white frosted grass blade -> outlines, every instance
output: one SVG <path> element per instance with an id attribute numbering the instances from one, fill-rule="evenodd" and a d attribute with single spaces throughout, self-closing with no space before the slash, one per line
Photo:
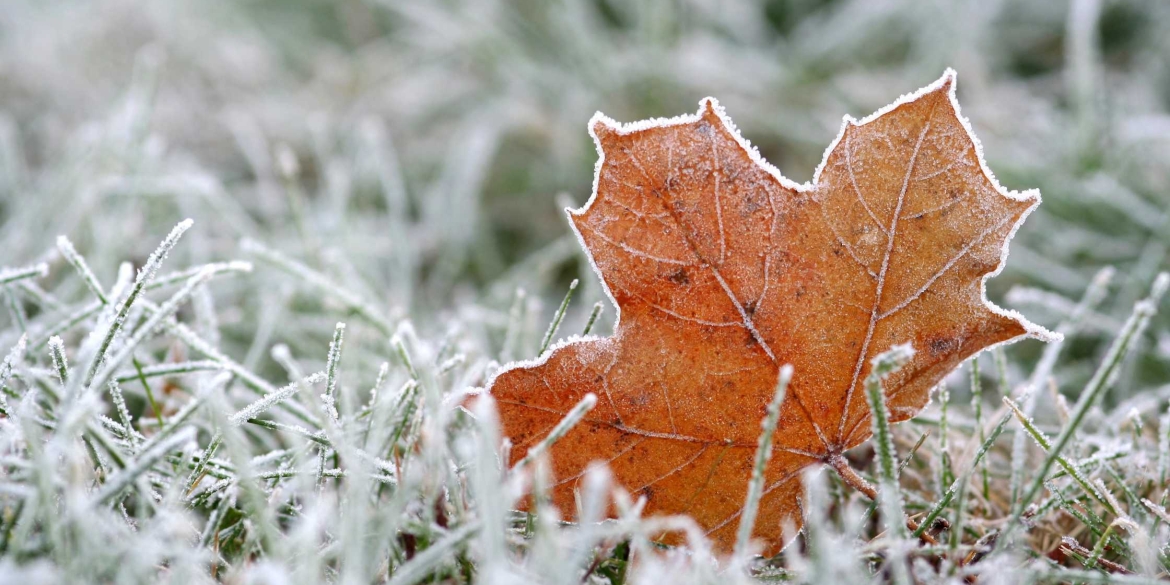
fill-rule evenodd
<path id="1" fill-rule="evenodd" d="M 0 386 L 3 386 L 11 375 L 14 369 L 22 360 L 27 348 L 27 335 L 22 335 L 8 353 L 0 365 Z"/>
<path id="2" fill-rule="evenodd" d="M 108 304 L 109 300 L 104 291 L 100 283 L 83 257 L 78 253 L 70 240 L 66 236 L 62 235 L 57 238 L 57 245 L 58 249 L 65 258 L 75 269 L 80 275 L 86 285 L 102 305 Z"/>
<path id="3" fill-rule="evenodd" d="M 128 295 L 119 305 L 117 311 L 88 367 L 82 386 L 89 387 L 98 371 L 104 364 L 105 355 L 114 339 L 119 332 L 131 308 L 145 287 L 154 277 L 162 263 L 181 237 L 193 224 L 193 220 L 187 219 L 176 225 L 160 245 L 148 258 L 145 264 L 138 272 L 133 285 Z"/>
<path id="4" fill-rule="evenodd" d="M 379 403 L 379 392 L 382 388 L 390 367 L 388 362 L 382 362 L 380 366 L 374 383 L 369 393 L 369 400 L 358 415 L 358 419 L 364 416 L 368 419 L 365 433 L 368 447 L 368 439 L 372 431 L 372 426 Z"/>
<path id="5" fill-rule="evenodd" d="M 537 355 L 543 355 L 551 343 L 553 338 L 561 324 L 573 295 L 579 283 L 579 279 L 574 279 L 571 283 L 565 296 L 554 315 L 553 319 L 550 323 L 548 328 L 541 342 L 541 345 Z"/>
<path id="6" fill-rule="evenodd" d="M 170 319 L 163 322 L 169 333 L 185 343 L 192 349 L 206 357 L 221 364 L 225 370 L 235 375 L 247 387 L 262 396 L 277 391 L 277 387 L 229 357 L 184 324 Z M 295 416 L 305 422 L 316 425 L 315 417 L 296 402 L 282 402 L 282 406 Z M 143 299 L 142 303 L 147 311 L 158 311 L 159 307 L 150 301 Z"/>
<path id="7" fill-rule="evenodd" d="M 59 337 L 53 337 L 48 341 L 48 346 L 54 369 L 60 384 L 64 387 L 68 384 L 69 378 L 69 369 L 65 352 L 63 340 Z"/>
<path id="8" fill-rule="evenodd" d="M 281 423 L 265 419 L 250 419 L 245 421 L 255 426 L 271 430 L 284 432 L 292 435 L 296 435 L 306 440 L 326 448 L 332 448 L 332 445 L 322 429 L 315 431 L 299 425 Z"/>
<path id="9" fill-rule="evenodd" d="M 210 269 L 204 269 L 187 281 L 183 287 L 154 311 L 150 315 L 121 346 L 118 352 L 106 360 L 99 375 L 95 375 L 91 383 L 95 384 L 102 384 L 112 375 L 114 370 L 129 359 L 138 346 L 162 324 L 164 320 L 170 318 L 178 309 L 181 304 L 195 291 L 198 286 L 212 277 L 213 273 Z"/>
<path id="10" fill-rule="evenodd" d="M 142 441 L 146 439 L 134 429 L 132 416 L 129 412 L 122 392 L 120 387 L 116 381 L 110 381 L 108 385 L 109 394 L 114 405 L 119 418 L 119 422 L 125 433 L 125 437 L 132 447 L 137 449 Z"/>
<path id="11" fill-rule="evenodd" d="M 7 402 L 7 399 L 3 391 L 16 366 L 19 364 L 23 357 L 27 346 L 27 334 L 23 334 L 19 339 L 0 364 L 0 408 L 10 417 L 12 412 Z"/>
<path id="12" fill-rule="evenodd" d="M 581 334 L 582 337 L 587 336 L 590 334 L 597 320 L 601 314 L 604 308 L 604 303 L 601 301 L 597 301 L 594 305 L 587 319 Z"/>
<path id="13" fill-rule="evenodd" d="M 214 360 L 192 360 L 194 361 L 154 364 L 142 367 L 141 376 L 147 379 L 157 377 L 167 377 L 211 371 L 218 371 L 224 369 L 224 365 Z M 140 376 L 138 372 L 133 370 L 124 370 L 113 376 L 113 380 L 122 383 L 137 381 Z"/>
<path id="14" fill-rule="evenodd" d="M 528 450 L 526 454 L 513 468 L 513 472 L 521 471 L 549 449 L 583 419 L 585 415 L 597 405 L 597 395 L 588 392 L 556 425 L 538 444 Z M 491 394 L 481 394 L 479 400 L 489 398 Z"/>
<path id="15" fill-rule="evenodd" d="M 326 368 L 326 392 L 322 398 L 327 414 L 335 424 L 339 419 L 338 409 L 336 405 L 337 395 L 338 376 L 337 369 L 340 361 L 346 323 L 340 322 L 336 324 L 333 338 L 329 346 Z"/>
<path id="16" fill-rule="evenodd" d="M 169 418 L 165 420 L 165 424 L 162 428 L 143 443 L 140 449 L 143 451 L 149 450 L 167 439 L 167 437 L 183 429 L 192 416 L 204 402 L 201 394 L 198 394 L 181 407 L 179 411 Z"/>
<path id="17" fill-rule="evenodd" d="M 604 536 L 603 527 L 599 524 L 606 519 L 613 479 L 612 473 L 607 466 L 597 463 L 587 468 L 580 491 L 577 515 L 580 528 L 573 540 L 570 556 L 567 560 L 567 566 L 575 568 L 585 566 L 589 557 L 593 554 L 593 549 Z M 580 581 L 577 571 L 565 571 L 561 576 L 560 583 L 566 585 Z"/>
<path id="18" fill-rule="evenodd" d="M 1147 298 L 1136 303 L 1129 318 L 1114 340 L 1107 353 L 1082 392 L 1070 416 L 1069 423 L 1064 426 L 1052 445 L 1029 487 L 1013 505 L 1012 514 L 1003 532 L 1003 538 L 996 544 L 1005 540 L 1009 542 L 1020 525 L 1023 512 L 1043 488 L 1046 476 L 1072 438 L 1090 410 L 1100 397 L 1112 384 L 1118 368 L 1129 353 L 1134 340 L 1139 337 L 1157 311 L 1157 306 L 1170 284 L 1170 274 L 1163 272 L 1156 277 Z M 1001 550 L 1008 547 L 996 547 Z"/>
<path id="19" fill-rule="evenodd" d="M 6 286 L 0 289 L 0 294 L 5 299 L 5 304 L 13 323 L 15 323 L 18 330 L 23 333 L 26 333 L 28 328 L 28 319 L 27 312 L 21 300 L 11 288 Z"/>
<path id="20" fill-rule="evenodd" d="M 296 380 L 304 377 L 302 369 L 293 356 L 290 349 L 286 344 L 281 343 L 273 346 L 270 352 L 270 357 L 284 369 L 289 379 Z"/>
<path id="21" fill-rule="evenodd" d="M 478 520 L 463 524 L 442 536 L 439 540 L 416 555 L 410 560 L 396 568 L 386 585 L 414 585 L 431 573 L 445 562 L 449 555 L 453 554 L 462 544 L 481 529 Z"/>
<path id="22" fill-rule="evenodd" d="M 210 271 L 213 276 L 228 273 L 248 273 L 253 271 L 253 265 L 245 261 L 230 261 L 210 263 L 181 270 L 156 277 L 152 282 L 147 285 L 146 290 L 154 290 L 178 283 L 184 282 L 203 271 Z"/>
<path id="23" fill-rule="evenodd" d="M 241 244 L 241 248 L 246 252 L 250 253 L 310 285 L 332 296 L 343 303 L 349 309 L 362 317 L 373 325 L 383 334 L 388 336 L 393 334 L 395 329 L 390 320 L 383 316 L 381 311 L 355 294 L 339 285 L 332 279 L 300 262 L 250 239 L 245 239 Z"/>
<path id="24" fill-rule="evenodd" d="M 765 416 L 761 424 L 762 430 L 758 440 L 757 451 L 745 503 L 738 530 L 734 551 L 735 562 L 744 563 L 748 552 L 748 548 L 758 512 L 760 500 L 763 494 L 764 475 L 772 454 L 772 443 L 779 419 L 781 405 L 787 392 L 787 388 L 793 373 L 792 365 L 785 365 L 780 368 L 773 398 L 767 408 Z"/>
<path id="25" fill-rule="evenodd" d="M 1033 415 L 1040 386 L 1046 383 L 1062 352 L 1065 338 L 1077 333 L 1085 321 L 1104 298 L 1114 274 L 1112 267 L 1106 267 L 1097 272 L 1079 301 L 1070 311 L 1067 317 L 1058 325 L 1057 331 L 1063 338 L 1050 343 L 1045 346 L 1040 358 L 1028 379 L 1027 396 L 1021 396 L 1022 414 L 1026 417 Z M 1009 481 L 1010 497 L 1013 501 L 1019 497 L 1022 487 L 1024 472 L 1026 439 L 1022 433 L 1013 437 L 1012 454 L 1012 464 Z"/>
<path id="26" fill-rule="evenodd" d="M 1056 330 L 1066 338 L 1076 333 L 1078 327 L 1082 322 L 1100 303 L 1104 299 L 1115 273 L 1114 267 L 1105 267 L 1096 274 L 1087 288 L 1082 298 L 1074 307 L 1064 322 Z M 1028 380 L 1029 385 L 1033 388 L 1033 397 L 1037 388 L 1047 380 L 1060 355 L 1064 345 L 1064 339 L 1046 344 L 1041 357 Z"/>
<path id="27" fill-rule="evenodd" d="M 1082 488 L 1087 494 L 1105 506 L 1111 514 L 1118 514 L 1121 509 L 1113 506 L 1111 502 L 1105 499 L 1102 494 L 1088 478 L 1076 462 L 1072 462 L 1060 455 L 1056 455 L 1056 461 Z M 1005 396 L 1002 400 L 1012 411 L 1017 419 L 1034 441 L 1037 446 L 1046 454 L 1050 452 L 1052 448 L 1051 441 L 1040 429 L 1035 426 L 1031 418 L 1027 416 L 1014 401 Z"/>
<path id="28" fill-rule="evenodd" d="M 257 537 L 261 546 L 268 551 L 278 552 L 280 531 L 266 495 L 251 464 L 251 458 L 248 454 L 247 439 L 241 432 L 237 424 L 232 423 L 227 414 L 229 406 L 222 390 L 230 377 L 227 373 L 220 373 L 200 391 L 208 404 L 212 423 L 218 430 L 216 437 L 220 440 L 227 458 L 236 468 L 235 481 L 243 507 L 249 514 L 257 532 Z"/>
<path id="29" fill-rule="evenodd" d="M 327 380 L 324 372 L 318 372 L 308 376 L 297 382 L 291 383 L 264 396 L 245 407 L 228 418 L 233 425 L 238 425 L 258 416 L 274 406 L 287 400 L 306 387 Z"/>
<path id="30" fill-rule="evenodd" d="M 506 362 L 511 362 L 514 358 L 515 349 L 522 330 L 522 322 L 523 310 L 527 297 L 527 293 L 524 288 L 518 288 L 515 290 L 513 302 L 509 310 L 506 330 L 504 339 L 500 353 L 501 359 Z"/>
<path id="31" fill-rule="evenodd" d="M 104 305 L 97 300 L 85 306 L 77 309 L 51 327 L 35 334 L 31 343 L 34 347 L 42 345 L 51 337 L 61 335 L 75 327 L 81 323 L 100 313 Z"/>
<path id="32" fill-rule="evenodd" d="M 49 269 L 47 263 L 40 263 L 32 266 L 20 268 L 0 268 L 0 286 L 11 284 L 22 280 L 34 278 L 41 278 L 48 275 Z"/>
<path id="33" fill-rule="evenodd" d="M 153 445 L 149 450 L 145 450 L 124 469 L 109 479 L 93 497 L 93 505 L 99 505 L 109 500 L 133 484 L 137 478 L 147 472 L 170 452 L 193 439 L 195 435 L 195 429 L 191 427 L 185 427 L 165 439 Z"/>
<path id="34" fill-rule="evenodd" d="M 310 401 L 310 408 L 316 407 L 317 413 L 326 423 L 321 427 L 320 434 L 324 435 L 330 446 L 336 445 L 340 448 L 334 450 L 334 456 L 341 456 L 340 420 L 337 405 L 337 368 L 340 360 L 346 324 L 339 322 L 335 326 L 333 338 L 330 343 L 326 363 L 325 381 L 326 389 L 324 393 L 319 396 L 320 404 Z M 319 491 L 323 490 L 330 451 L 322 447 L 318 452 L 317 487 Z M 347 461 L 354 461 L 353 452 L 347 452 L 343 458 Z"/>
<path id="35" fill-rule="evenodd" d="M 914 351 L 909 345 L 899 345 L 877 356 L 872 361 L 872 370 L 866 381 L 865 389 L 870 408 L 874 439 L 878 462 L 880 506 L 883 511 L 885 528 L 902 540 L 907 537 L 904 521 L 903 504 L 897 476 L 897 457 L 894 449 L 888 411 L 882 387 L 882 381 L 889 375 L 899 369 L 912 358 Z"/>
<path id="36" fill-rule="evenodd" d="M 478 539 L 480 560 L 487 576 L 502 574 L 507 557 L 505 511 L 515 505 L 506 499 L 501 486 L 503 478 L 498 448 L 500 444 L 499 425 L 494 399 L 485 394 L 474 406 L 477 430 L 475 438 L 467 437 L 473 468 L 470 473 L 470 480 L 479 505 L 481 525 Z"/>
<path id="37" fill-rule="evenodd" d="M 894 583 L 909 584 L 907 549 L 909 544 L 909 536 L 905 522 L 904 502 L 897 476 L 897 456 L 894 448 L 885 396 L 882 385 L 884 379 L 910 361 L 915 352 L 909 344 L 896 346 L 872 359 L 872 370 L 865 383 L 865 393 L 870 409 L 873 438 L 878 464 L 879 488 L 878 494 L 883 523 L 888 535 L 888 558 L 886 563 L 892 570 Z"/>

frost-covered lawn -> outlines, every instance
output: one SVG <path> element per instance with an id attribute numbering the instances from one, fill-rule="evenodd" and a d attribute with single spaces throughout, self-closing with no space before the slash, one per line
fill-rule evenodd
<path id="1" fill-rule="evenodd" d="M 1146 582 L 1166 575 L 1170 459 L 1170 312 L 1154 303 L 1170 240 L 1170 9 L 1158 2 L 1077 0 L 1066 3 L 777 2 L 358 2 L 290 1 L 145 3 L 103 0 L 89 3 L 7 3 L 0 16 L 0 357 L 0 583 L 112 582 L 355 583 L 489 582 L 614 583 L 913 580 L 917 582 Z M 937 77 L 950 64 L 964 76 L 959 96 L 1001 182 L 1010 188 L 1040 187 L 1045 202 L 1013 240 L 1008 270 L 988 284 L 991 298 L 1067 335 L 1064 344 L 1021 343 L 983 355 L 948 379 L 926 412 L 893 432 L 904 509 L 937 544 L 885 534 L 875 504 L 824 469 L 808 476 L 805 534 L 775 560 L 714 558 L 686 518 L 644 519 L 602 471 L 584 478 L 578 512 L 587 519 L 616 511 L 619 520 L 568 526 L 542 507 L 533 515 L 510 511 L 521 492 L 548 487 L 547 465 L 537 459 L 520 475 L 501 470 L 491 416 L 474 419 L 457 408 L 461 395 L 505 362 L 537 356 L 572 279 L 580 282 L 555 336 L 610 332 L 614 315 L 559 211 L 586 200 L 596 155 L 584 125 L 596 109 L 626 121 L 690 111 L 703 95 L 716 95 L 766 157 L 798 182 L 807 179 L 846 111 L 858 117 Z M 690 547 L 664 550 L 648 542 L 663 527 L 691 532 Z M 867 445 L 850 454 L 853 465 L 877 484 L 881 459 Z"/>

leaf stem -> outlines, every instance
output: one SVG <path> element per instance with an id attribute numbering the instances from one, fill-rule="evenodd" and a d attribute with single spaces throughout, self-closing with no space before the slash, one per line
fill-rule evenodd
<path id="1" fill-rule="evenodd" d="M 825 461 L 839 476 L 845 484 L 858 491 L 874 502 L 879 502 L 879 489 L 854 470 L 845 457 L 839 454 L 833 454 Z M 931 535 L 924 532 L 929 525 L 925 523 L 920 524 L 907 517 L 905 527 L 913 531 L 913 535 L 932 545 L 938 545 L 938 541 Z"/>

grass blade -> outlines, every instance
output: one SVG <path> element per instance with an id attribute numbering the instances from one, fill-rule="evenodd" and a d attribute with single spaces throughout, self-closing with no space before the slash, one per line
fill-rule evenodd
<path id="1" fill-rule="evenodd" d="M 542 340 L 540 349 L 536 355 L 543 355 L 548 348 L 556 332 L 559 328 L 564 317 L 573 294 L 578 285 L 578 280 L 574 279 L 571 283 L 567 292 L 556 312 Z"/>
<path id="2" fill-rule="evenodd" d="M 781 405 L 784 399 L 793 371 L 791 365 L 785 365 L 780 368 L 773 397 L 767 408 L 766 414 L 761 424 L 762 431 L 759 437 L 757 449 L 745 504 L 738 529 L 733 555 L 742 562 L 746 555 L 763 491 L 764 475 L 772 454 L 772 446 L 773 438 L 779 419 Z"/>
<path id="3" fill-rule="evenodd" d="M 1082 392 L 1071 414 L 1069 422 L 1054 441 L 1043 462 L 1038 469 L 1035 478 L 1021 499 L 1016 502 L 1004 535 L 1010 537 L 1013 531 L 1020 523 L 1020 518 L 1025 508 L 1038 494 L 1048 473 L 1083 421 L 1089 410 L 1111 385 L 1115 374 L 1122 361 L 1128 354 L 1134 340 L 1138 338 L 1156 311 L 1157 305 L 1170 283 L 1170 275 L 1161 272 L 1155 280 L 1149 296 L 1136 304 L 1131 315 L 1114 341 L 1101 364 Z"/>

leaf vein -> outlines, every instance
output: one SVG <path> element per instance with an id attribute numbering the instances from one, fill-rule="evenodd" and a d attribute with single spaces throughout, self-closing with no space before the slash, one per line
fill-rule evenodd
<path id="1" fill-rule="evenodd" d="M 931 127 L 931 120 L 937 105 L 937 100 L 931 107 L 910 157 L 908 165 L 891 220 L 891 224 L 887 236 L 887 246 L 877 280 L 873 306 L 865 337 L 859 350 L 852 377 L 846 396 L 845 405 L 840 417 L 838 432 L 838 441 L 843 440 L 845 428 L 860 375 L 878 319 L 878 313 L 882 298 L 885 279 L 895 242 L 899 217 L 921 146 Z"/>

